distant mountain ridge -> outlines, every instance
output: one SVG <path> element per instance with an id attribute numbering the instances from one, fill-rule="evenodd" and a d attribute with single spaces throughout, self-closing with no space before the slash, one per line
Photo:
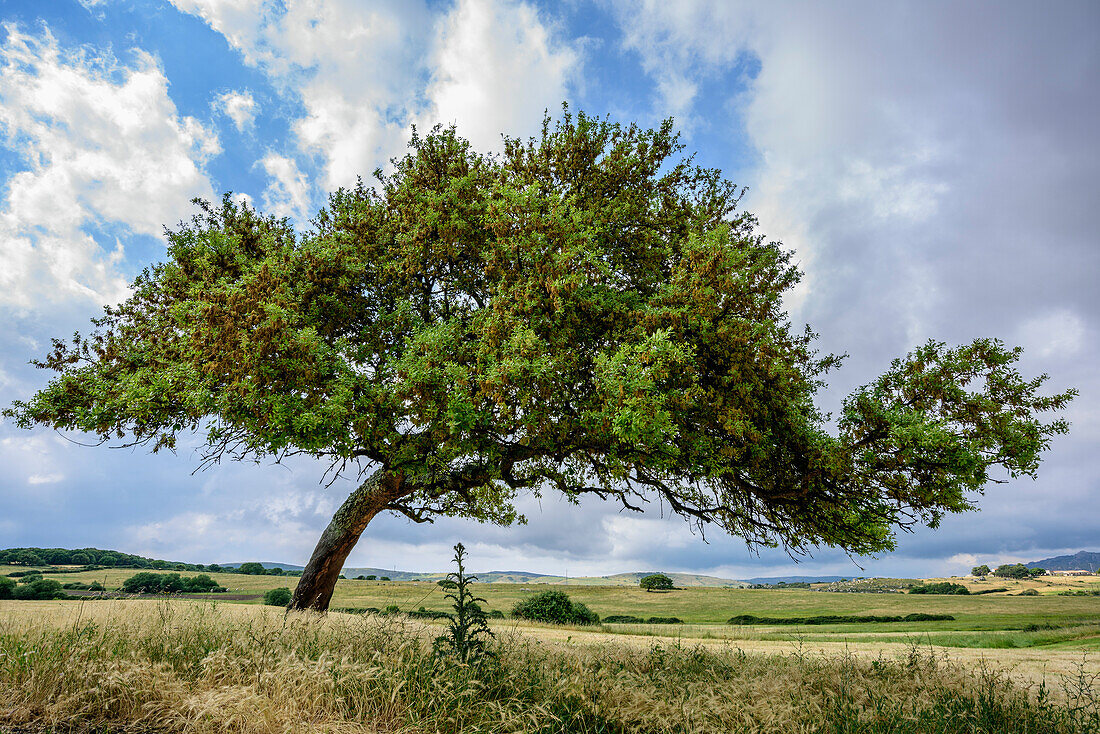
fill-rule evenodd
<path id="1" fill-rule="evenodd" d="M 567 577 L 523 571 L 490 571 L 473 573 L 481 583 L 509 583 L 526 584 L 539 583 L 561 585 L 591 585 L 636 586 L 641 579 L 655 571 L 631 572 L 595 577 Z M 346 567 L 342 569 L 344 577 L 352 579 L 358 576 L 385 576 L 395 581 L 434 581 L 443 579 L 447 572 L 410 572 L 397 570 L 366 567 Z M 676 587 L 699 587 L 740 588 L 748 585 L 743 581 L 704 575 L 672 572 L 668 574 Z M 296 564 L 261 561 L 263 568 L 281 568 L 288 571 L 301 571 L 304 567 Z M 242 562 L 218 563 L 223 568 L 238 568 Z"/>
<path id="2" fill-rule="evenodd" d="M 1100 570 L 1100 552 L 1082 550 L 1072 555 L 1066 555 L 1030 562 L 1024 565 L 1029 568 L 1043 568 L 1049 571 L 1086 570 L 1094 573 Z"/>

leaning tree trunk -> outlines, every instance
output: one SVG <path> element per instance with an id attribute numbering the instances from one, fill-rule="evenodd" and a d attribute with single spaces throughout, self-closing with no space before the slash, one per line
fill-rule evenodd
<path id="1" fill-rule="evenodd" d="M 354 491 L 337 511 L 322 535 L 310 559 L 303 572 L 289 605 L 289 609 L 324 611 L 328 609 L 332 594 L 345 560 L 356 544 L 367 525 L 396 495 L 395 490 L 400 479 L 379 469 Z"/>

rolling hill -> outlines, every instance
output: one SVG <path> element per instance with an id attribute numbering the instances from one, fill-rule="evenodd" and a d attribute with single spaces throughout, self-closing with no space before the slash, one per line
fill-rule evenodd
<path id="1" fill-rule="evenodd" d="M 1064 555 L 1031 562 L 1024 564 L 1029 568 L 1041 568 L 1051 571 L 1058 570 L 1062 571 L 1071 570 L 1087 570 L 1094 573 L 1100 570 L 1100 552 L 1082 551 L 1072 555 Z"/>

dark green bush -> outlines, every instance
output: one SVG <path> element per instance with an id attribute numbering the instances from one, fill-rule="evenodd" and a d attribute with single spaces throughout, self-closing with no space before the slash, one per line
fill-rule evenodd
<path id="1" fill-rule="evenodd" d="M 646 619 L 645 624 L 682 624 L 684 621 L 676 617 L 662 617 L 654 616 Z"/>
<path id="2" fill-rule="evenodd" d="M 927 584 L 919 584 L 910 588 L 908 593 L 913 594 L 954 595 L 969 595 L 970 591 L 964 585 L 951 582 L 938 582 Z"/>
<path id="3" fill-rule="evenodd" d="M 61 584 L 55 580 L 41 578 L 28 584 L 17 586 L 12 593 L 12 598 L 19 600 L 37 600 L 64 599 L 69 597 L 62 589 Z"/>
<path id="4" fill-rule="evenodd" d="M 429 610 L 422 606 L 418 610 L 408 612 L 408 616 L 413 618 L 428 619 L 450 619 L 451 615 L 443 611 Z"/>
<path id="5" fill-rule="evenodd" d="M 645 623 L 645 619 L 631 615 L 611 615 L 606 617 L 602 621 L 606 624 L 640 624 Z"/>
<path id="6" fill-rule="evenodd" d="M 12 594 L 16 584 L 10 578 L 4 577 L 0 577 L 0 599 L 8 599 L 12 598 Z"/>
<path id="7" fill-rule="evenodd" d="M 886 615 L 882 616 L 872 615 L 859 615 L 855 616 L 837 615 L 825 615 L 809 617 L 760 617 L 749 614 L 738 615 L 729 619 L 727 623 L 733 625 L 747 625 L 751 624 L 774 625 L 811 625 L 861 623 L 880 623 L 926 621 L 954 621 L 954 616 L 941 614 L 914 613 L 904 616 Z"/>
<path id="8" fill-rule="evenodd" d="M 267 606 L 286 607 L 289 603 L 292 596 L 290 589 L 285 587 L 268 590 L 264 595 L 263 602 Z"/>
<path id="9" fill-rule="evenodd" d="M 260 562 L 244 562 L 236 570 L 237 573 L 249 575 L 266 575 L 267 571 Z"/>
<path id="10" fill-rule="evenodd" d="M 555 624 L 596 624 L 599 620 L 598 616 L 582 604 L 572 602 L 566 594 L 560 591 L 551 590 L 537 594 L 527 599 L 518 601 L 513 607 L 511 617 Z"/>
<path id="11" fill-rule="evenodd" d="M 1038 596 L 1039 592 L 1035 589 L 1026 589 L 1020 592 L 1020 596 Z"/>

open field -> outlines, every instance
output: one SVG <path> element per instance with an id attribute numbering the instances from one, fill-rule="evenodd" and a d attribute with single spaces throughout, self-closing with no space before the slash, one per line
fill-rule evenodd
<path id="1" fill-rule="evenodd" d="M 1065 669 L 1048 667 L 1042 676 L 1018 674 L 1037 649 L 994 651 L 955 648 L 950 655 L 917 645 L 713 639 L 681 640 L 507 623 L 496 625 L 497 657 L 477 667 L 451 665 L 432 657 L 428 643 L 442 628 L 397 616 L 285 614 L 264 606 L 171 600 L 0 602 L 0 732 L 47 730 L 225 732 L 622 732 L 865 732 L 970 734 L 974 732 L 1095 733 L 1100 731 L 1100 693 L 1093 670 L 1067 661 Z"/>

